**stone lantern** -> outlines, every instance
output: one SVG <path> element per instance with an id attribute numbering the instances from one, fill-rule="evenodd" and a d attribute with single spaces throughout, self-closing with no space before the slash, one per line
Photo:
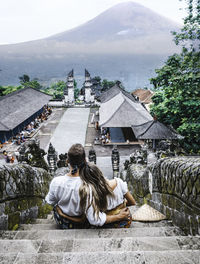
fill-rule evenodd
<path id="1" fill-rule="evenodd" d="M 111 155 L 112 164 L 113 172 L 114 176 L 118 174 L 119 173 L 119 169 L 120 159 L 119 152 L 117 148 L 117 146 L 115 146 L 112 151 L 112 157 Z"/>
<path id="2" fill-rule="evenodd" d="M 96 153 L 94 149 L 93 148 L 89 150 L 89 157 L 88 155 L 89 162 L 94 162 L 95 165 L 96 163 Z"/>
<path id="3" fill-rule="evenodd" d="M 20 148 L 19 151 L 19 155 L 18 159 L 19 163 L 26 163 L 27 162 L 26 151 L 26 147 L 24 143 Z"/>
<path id="4" fill-rule="evenodd" d="M 52 174 L 56 171 L 57 167 L 57 151 L 56 153 L 55 149 L 51 143 L 50 144 L 48 150 L 47 161 L 48 159 L 49 169 L 51 174 Z"/>

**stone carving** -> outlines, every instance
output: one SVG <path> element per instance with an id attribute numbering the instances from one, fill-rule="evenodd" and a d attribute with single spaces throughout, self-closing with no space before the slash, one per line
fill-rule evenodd
<path id="1" fill-rule="evenodd" d="M 18 159 L 19 163 L 26 163 L 34 167 L 37 167 L 42 168 L 48 170 L 48 166 L 45 160 L 44 159 L 45 154 L 46 156 L 46 152 L 42 149 L 40 148 L 40 144 L 38 139 L 34 139 L 34 138 L 30 140 L 25 142 L 19 149 L 19 155 Z"/>
<path id="2" fill-rule="evenodd" d="M 67 162 L 67 158 L 68 156 L 66 152 L 65 154 L 61 154 L 59 155 L 59 159 L 57 163 L 57 167 L 59 168 L 66 167 L 68 166 Z"/>
<path id="3" fill-rule="evenodd" d="M 168 218 L 173 220 L 175 224 L 181 227 L 186 233 L 196 235 L 194 234 L 199 234 L 200 214 L 200 158 L 196 157 L 169 157 L 167 158 L 161 159 L 154 163 L 147 166 L 140 164 L 130 164 L 127 169 L 127 171 L 122 174 L 134 196 L 139 203 L 147 202 L 156 209 L 165 214 Z"/>

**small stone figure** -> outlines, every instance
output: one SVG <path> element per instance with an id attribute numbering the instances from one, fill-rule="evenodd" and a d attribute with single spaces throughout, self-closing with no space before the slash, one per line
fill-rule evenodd
<path id="1" fill-rule="evenodd" d="M 52 174 L 56 171 L 57 165 L 56 166 L 57 160 L 57 151 L 56 153 L 55 149 L 51 143 L 50 143 L 48 151 L 48 155 L 47 158 L 49 166 L 50 173 L 52 173 Z"/>
<path id="2" fill-rule="evenodd" d="M 67 161 L 67 157 L 68 157 L 67 153 L 63 154 L 61 154 L 59 155 L 59 159 L 57 163 L 57 166 L 58 168 L 67 167 L 68 165 L 66 161 Z"/>
<path id="3" fill-rule="evenodd" d="M 89 162 L 94 162 L 95 165 L 96 163 L 96 153 L 94 149 L 93 148 L 89 150 L 89 157 L 88 155 Z"/>
<path id="4" fill-rule="evenodd" d="M 42 149 L 39 146 L 37 141 L 33 141 L 32 143 L 28 145 L 28 148 L 26 152 L 27 162 L 30 165 L 36 167 L 42 168 L 46 170 L 48 170 L 48 166 L 44 158 L 44 157 L 46 154 L 46 152 Z"/>
<path id="5" fill-rule="evenodd" d="M 136 164 L 147 164 L 147 149 L 145 148 L 143 148 L 139 150 L 135 150 L 130 156 L 130 162 Z"/>
<path id="6" fill-rule="evenodd" d="M 27 161 L 27 157 L 25 151 L 26 153 L 26 147 L 24 143 L 23 145 L 21 145 L 19 149 L 19 153 L 18 162 L 21 163 L 26 163 Z"/>

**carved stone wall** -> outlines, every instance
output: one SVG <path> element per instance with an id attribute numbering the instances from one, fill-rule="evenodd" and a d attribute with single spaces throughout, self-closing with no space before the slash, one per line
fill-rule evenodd
<path id="1" fill-rule="evenodd" d="M 52 179 L 50 174 L 46 170 L 39 168 L 35 168 L 25 164 L 18 165 L 8 165 L 0 166 L 0 229 L 3 230 L 9 229 L 16 230 L 21 223 L 27 223 L 31 221 L 31 219 L 39 217 L 44 215 L 50 211 L 50 207 L 44 203 L 43 199 L 48 191 L 49 183 Z"/>
<path id="2" fill-rule="evenodd" d="M 134 196 L 139 203 L 147 202 L 153 207 L 166 215 L 168 219 L 172 219 L 175 224 L 179 226 L 188 234 L 200 234 L 200 158 L 194 157 L 174 157 L 157 160 L 157 162 L 147 167 L 137 164 L 132 164 L 128 167 L 127 171 L 122 173 L 122 177 L 128 181 L 128 185 Z"/>

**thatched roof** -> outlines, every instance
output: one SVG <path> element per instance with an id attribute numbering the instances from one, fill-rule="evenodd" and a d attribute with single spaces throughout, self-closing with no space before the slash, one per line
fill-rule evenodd
<path id="1" fill-rule="evenodd" d="M 0 118 L 1 116 L 0 125 L 0 131 L 8 131 L 13 129 L 16 127 L 35 113 L 41 109 L 44 105 L 48 103 L 51 98 L 52 97 L 39 91 L 31 88 L 25 88 L 12 93 L 2 97 L 0 97 Z"/>
<path id="2" fill-rule="evenodd" d="M 117 95 L 113 89 L 113 94 L 116 96 L 111 97 L 111 93 L 108 93 L 110 99 L 108 100 L 104 100 L 104 101 L 101 105 L 99 111 L 100 120 L 99 121 L 99 125 L 103 127 L 130 127 L 133 125 L 138 125 L 144 123 L 153 119 L 151 115 L 149 113 L 142 105 L 142 104 L 129 98 L 121 91 L 117 92 Z"/>
<path id="3" fill-rule="evenodd" d="M 154 120 L 138 125 L 131 126 L 137 139 L 174 139 L 181 138 L 181 136 L 175 132 L 175 131 L 168 127 L 156 120 Z"/>
<path id="4" fill-rule="evenodd" d="M 101 98 L 100 96 L 100 100 L 103 104 L 104 103 L 108 101 L 118 94 L 121 93 L 127 97 L 131 100 L 135 102 L 136 102 L 135 97 L 134 97 L 129 93 L 124 90 L 117 85 L 115 83 L 115 85 L 106 91 L 102 93 Z"/>

